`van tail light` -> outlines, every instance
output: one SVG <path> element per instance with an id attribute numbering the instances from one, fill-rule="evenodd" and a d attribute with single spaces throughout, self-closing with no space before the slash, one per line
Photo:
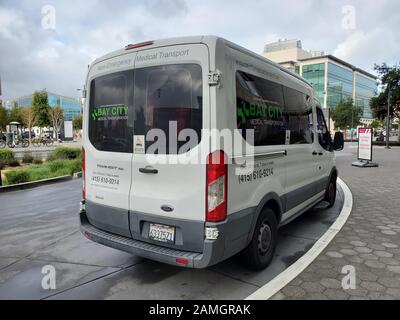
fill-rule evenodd
<path id="1" fill-rule="evenodd" d="M 226 154 L 222 151 L 216 151 L 208 155 L 207 163 L 206 194 L 206 222 L 217 222 L 225 220 L 227 213 L 227 159 Z"/>
<path id="2" fill-rule="evenodd" d="M 83 182 L 82 195 L 82 199 L 85 200 L 86 198 L 86 174 L 85 154 L 85 150 L 82 146 L 82 174 Z"/>

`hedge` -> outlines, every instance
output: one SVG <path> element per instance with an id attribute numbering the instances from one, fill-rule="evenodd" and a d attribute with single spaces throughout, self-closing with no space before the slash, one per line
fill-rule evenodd
<path id="1" fill-rule="evenodd" d="M 5 175 L 6 178 L 5 185 L 10 184 L 15 184 L 20 183 L 40 180 L 58 177 L 60 176 L 71 175 L 82 170 L 81 165 L 81 160 L 80 158 L 72 160 L 64 159 L 60 159 L 47 162 L 43 164 L 34 164 L 28 167 L 23 168 L 10 171 L 6 172 Z"/>
<path id="2" fill-rule="evenodd" d="M 77 148 L 59 147 L 52 151 L 47 160 L 49 161 L 53 161 L 59 159 L 75 159 L 81 157 L 81 149 Z"/>
<path id="3" fill-rule="evenodd" d="M 0 150 L 0 160 L 4 165 L 8 165 L 12 162 L 15 161 L 14 151 L 6 149 L 4 150 Z"/>

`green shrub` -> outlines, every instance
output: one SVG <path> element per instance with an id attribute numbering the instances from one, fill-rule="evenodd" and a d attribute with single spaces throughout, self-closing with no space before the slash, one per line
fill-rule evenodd
<path id="1" fill-rule="evenodd" d="M 5 164 L 3 160 L 0 160 L 0 170 L 2 170 L 5 166 Z"/>
<path id="2" fill-rule="evenodd" d="M 58 147 L 50 154 L 47 160 L 49 161 L 53 161 L 59 159 L 75 159 L 80 157 L 81 155 L 81 149 L 77 148 L 59 147 Z"/>
<path id="3" fill-rule="evenodd" d="M 10 162 L 14 160 L 15 160 L 14 151 L 5 149 L 7 150 L 0 150 L 0 161 L 2 161 L 5 165 L 9 165 Z"/>
<path id="4" fill-rule="evenodd" d="M 32 163 L 34 159 L 32 155 L 27 153 L 25 153 L 23 158 L 22 162 L 26 164 Z"/>
<path id="5" fill-rule="evenodd" d="M 17 184 L 26 182 L 30 181 L 30 177 L 28 172 L 25 170 L 13 170 L 5 173 L 6 181 L 7 179 L 7 184 Z"/>
<path id="6" fill-rule="evenodd" d="M 14 159 L 15 160 L 12 160 L 8 162 L 8 165 L 12 167 L 16 167 L 20 166 L 20 164 L 18 160 Z"/>
<path id="7" fill-rule="evenodd" d="M 41 158 L 34 158 L 32 162 L 34 164 L 42 164 L 43 162 Z"/>
<path id="8" fill-rule="evenodd" d="M 70 160 L 70 174 L 73 175 L 75 173 L 82 171 L 82 159 L 80 158 L 76 158 L 78 159 Z"/>
<path id="9" fill-rule="evenodd" d="M 33 163 L 31 166 L 19 169 L 6 172 L 6 184 L 13 184 L 25 182 L 34 181 L 58 177 L 60 176 L 71 175 L 82 170 L 81 163 L 81 158 L 79 157 L 73 160 L 63 159 L 59 159 L 44 163 L 40 165 L 41 160 L 37 158 L 33 159 Z"/>
<path id="10" fill-rule="evenodd" d="M 57 160 L 56 160 L 46 163 L 46 166 L 52 171 L 57 171 L 61 170 L 69 165 L 69 160 L 61 159 Z"/>
<path id="11" fill-rule="evenodd" d="M 46 179 L 54 177 L 54 174 L 47 166 L 43 165 L 34 165 L 27 169 L 27 173 L 28 172 L 30 177 L 30 181 L 34 181 Z"/>

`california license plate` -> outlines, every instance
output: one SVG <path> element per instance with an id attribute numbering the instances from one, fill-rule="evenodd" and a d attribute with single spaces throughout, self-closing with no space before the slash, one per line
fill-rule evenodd
<path id="1" fill-rule="evenodd" d="M 149 238 L 153 240 L 162 242 L 167 243 L 174 243 L 175 233 L 175 227 L 168 226 L 157 224 L 150 224 L 149 233 Z"/>

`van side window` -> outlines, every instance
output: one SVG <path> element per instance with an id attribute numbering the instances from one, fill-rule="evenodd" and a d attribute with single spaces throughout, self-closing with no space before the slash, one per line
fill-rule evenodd
<path id="1" fill-rule="evenodd" d="M 317 106 L 317 126 L 318 124 L 317 130 L 318 140 L 320 145 L 325 149 L 329 151 L 331 150 L 331 147 L 332 143 L 330 133 L 326 124 L 324 116 L 322 111 L 319 106 L 318 108 Z"/>
<path id="2" fill-rule="evenodd" d="M 293 144 L 313 144 L 313 121 L 312 108 L 307 103 L 307 95 L 301 92 L 265 79 L 239 71 L 236 72 L 237 121 L 237 125 L 245 139 L 245 129 L 254 129 L 254 146 Z M 287 134 L 291 137 L 289 141 L 286 141 Z"/>
<path id="3" fill-rule="evenodd" d="M 280 84 L 264 79 L 240 71 L 236 71 L 236 90 L 237 104 L 236 109 L 237 115 L 237 128 L 241 130 L 243 137 L 246 138 L 246 129 L 254 129 L 254 146 L 276 145 L 285 144 L 285 124 L 284 103 L 282 86 Z"/>
<path id="4" fill-rule="evenodd" d="M 286 114 L 287 123 L 286 127 L 290 132 L 290 144 L 313 144 L 313 138 L 312 129 L 313 125 L 312 110 L 311 106 L 307 106 L 307 98 L 306 94 L 290 88 L 284 87 L 285 112 Z"/>
<path id="5" fill-rule="evenodd" d="M 99 150 L 117 152 L 132 152 L 132 129 L 128 124 L 128 112 L 132 105 L 133 71 L 125 71 L 101 76 L 91 81 L 90 88 L 89 121 L 89 138 L 94 147 Z"/>

